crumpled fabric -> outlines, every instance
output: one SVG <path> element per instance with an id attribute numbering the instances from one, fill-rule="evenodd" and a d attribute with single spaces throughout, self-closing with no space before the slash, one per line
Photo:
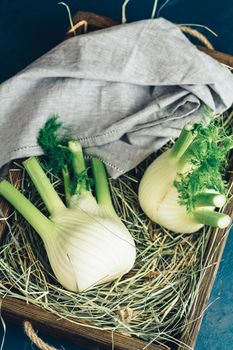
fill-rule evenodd
<path id="1" fill-rule="evenodd" d="M 205 105 L 211 108 L 215 114 L 221 113 L 231 106 L 233 101 L 233 77 L 229 70 L 215 60 L 198 50 L 183 34 L 178 27 L 163 18 L 158 18 L 120 25 L 68 39 L 50 51 L 12 78 L 0 85 L 0 166 L 13 159 L 34 155 L 39 155 L 43 153 L 37 142 L 38 131 L 51 116 L 57 113 L 67 126 L 71 126 L 72 138 L 80 140 L 86 155 L 96 155 L 104 161 L 111 176 L 115 178 L 135 167 L 150 154 L 157 150 L 170 139 L 178 136 L 183 125 L 189 122 L 197 122 L 203 119 Z"/>

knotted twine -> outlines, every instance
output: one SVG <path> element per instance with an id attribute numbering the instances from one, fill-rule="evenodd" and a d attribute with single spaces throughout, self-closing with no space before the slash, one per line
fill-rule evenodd
<path id="1" fill-rule="evenodd" d="M 24 321 L 23 326 L 24 324 L 24 329 L 25 333 L 29 338 L 39 349 L 44 350 L 58 350 L 58 349 L 52 346 L 51 346 L 45 342 L 38 336 L 36 332 L 33 328 L 31 323 L 27 321 Z"/>
<path id="2" fill-rule="evenodd" d="M 177 25 L 183 33 L 188 34 L 198 39 L 204 45 L 209 49 L 213 50 L 214 48 L 210 42 L 203 34 L 198 31 L 187 26 L 181 25 Z M 83 31 L 86 33 L 88 29 L 88 22 L 85 20 L 81 20 L 75 24 L 74 25 L 72 21 L 72 25 L 67 34 L 74 33 L 72 34 L 76 35 L 76 30 L 81 27 L 84 27 Z"/>

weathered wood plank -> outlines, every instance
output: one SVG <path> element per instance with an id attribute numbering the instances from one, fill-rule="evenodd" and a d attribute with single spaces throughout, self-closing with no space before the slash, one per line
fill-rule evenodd
<path id="1" fill-rule="evenodd" d="M 87 23 L 87 31 L 89 32 L 105 28 L 111 27 L 115 25 L 120 24 L 109 17 L 101 16 L 91 12 L 86 12 L 80 11 L 72 18 L 74 25 L 80 22 L 80 23 L 84 21 L 85 22 Z M 83 25 L 81 26 L 75 30 L 76 34 L 83 34 L 84 32 L 85 26 Z M 70 32 L 70 27 L 67 31 L 65 39 L 74 36 L 74 32 Z"/>
<path id="2" fill-rule="evenodd" d="M 17 188 L 19 188 L 21 179 L 21 170 L 19 169 L 15 169 L 14 171 L 10 171 L 8 178 L 9 181 Z M 6 218 L 10 214 L 11 208 L 9 205 L 8 201 L 7 203 L 2 197 L 0 200 L 0 205 L 1 215 Z M 2 220 L 0 222 L 0 243 L 1 243 L 4 237 L 5 227 L 5 222 L 6 221 Z"/>
<path id="3" fill-rule="evenodd" d="M 194 348 L 201 325 L 205 310 L 211 293 L 221 260 L 222 256 L 227 240 L 230 229 L 226 228 L 227 229 L 217 229 L 213 231 L 210 241 L 208 243 L 205 254 L 205 266 L 209 266 L 205 273 L 204 277 L 201 282 L 199 291 L 200 290 L 196 303 L 189 316 L 189 321 L 190 323 L 185 330 L 181 338 L 182 342 L 189 345 L 192 348 Z M 224 212 L 233 218 L 233 201 L 230 201 L 226 208 Z M 229 183 L 232 184 L 233 182 L 233 174 L 230 178 Z M 181 346 L 177 350 L 181 350 L 184 348 Z M 231 164 L 231 168 L 233 168 L 233 164 Z"/>
<path id="4" fill-rule="evenodd" d="M 124 335 L 116 332 L 113 335 L 112 332 L 94 328 L 91 328 L 83 323 L 78 324 L 64 319 L 60 319 L 55 315 L 32 304 L 28 304 L 23 301 L 11 298 L 3 298 L 1 305 L 1 313 L 4 318 L 16 321 L 29 321 L 35 329 L 43 330 L 47 334 L 60 338 L 66 339 L 80 346 L 84 346 L 88 349 L 93 349 L 93 346 L 99 346 L 103 349 L 112 349 L 112 343 L 114 340 L 114 349 L 119 350 L 136 350 L 143 349 L 146 345 L 146 343 L 140 339 Z M 163 347 L 153 345 L 149 345 L 145 348 L 148 350 L 164 350 Z"/>
<path id="5" fill-rule="evenodd" d="M 202 46 L 197 45 L 198 49 L 202 51 L 207 54 L 221 63 L 222 63 L 232 68 L 233 68 L 233 56 L 232 56 L 228 54 L 213 50 L 211 50 Z"/>

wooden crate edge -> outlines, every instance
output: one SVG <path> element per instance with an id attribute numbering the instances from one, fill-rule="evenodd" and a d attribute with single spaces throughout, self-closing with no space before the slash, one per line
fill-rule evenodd
<path id="1" fill-rule="evenodd" d="M 165 350 L 163 346 L 149 345 L 144 341 L 138 338 L 129 336 L 116 332 L 113 333 L 107 330 L 102 330 L 96 327 L 87 325 L 81 322 L 79 323 L 70 320 L 62 319 L 55 315 L 35 305 L 24 302 L 24 301 L 8 297 L 1 299 L 1 313 L 4 318 L 14 321 L 22 321 L 20 322 L 28 321 L 37 329 L 41 330 L 50 335 L 60 338 L 66 339 L 77 345 L 84 346 L 89 349 L 93 348 L 93 345 L 102 347 L 100 349 L 111 349 L 114 343 L 114 349 L 119 350 L 136 350 L 145 348 L 149 350 Z M 170 350 L 167 347 L 166 350 Z"/>
<path id="2" fill-rule="evenodd" d="M 205 262 L 205 266 L 210 266 L 206 271 L 205 278 L 202 279 L 199 290 L 200 292 L 197 299 L 195 304 L 196 308 L 192 309 L 189 317 L 190 323 L 185 330 L 181 336 L 181 340 L 184 344 L 188 344 L 191 348 L 195 349 L 194 348 L 204 315 L 216 277 L 224 250 L 228 237 L 231 228 L 227 228 L 223 230 L 215 230 L 210 240 L 206 249 L 208 252 L 208 256 Z M 225 211 L 233 220 L 233 200 L 227 206 Z M 233 183 L 233 173 L 228 181 L 231 186 Z M 184 348 L 181 344 L 177 350 L 183 350 Z M 233 167 L 233 164 L 231 164 L 231 171 Z"/>

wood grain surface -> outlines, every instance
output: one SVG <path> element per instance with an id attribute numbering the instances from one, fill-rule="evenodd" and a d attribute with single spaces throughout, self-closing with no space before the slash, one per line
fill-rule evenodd
<path id="1" fill-rule="evenodd" d="M 217 51 L 208 49 L 208 48 L 198 45 L 197 48 L 205 53 L 218 61 L 223 64 L 224 64 L 233 69 L 233 56 Z"/>
<path id="2" fill-rule="evenodd" d="M 203 278 L 201 282 L 198 296 L 194 306 L 191 311 L 189 318 L 190 323 L 184 332 L 181 338 L 182 342 L 189 345 L 192 348 L 194 348 L 201 325 L 204 312 L 208 302 L 211 292 L 217 273 L 221 260 L 222 256 L 227 240 L 230 229 L 226 228 L 227 229 L 213 229 L 211 237 L 208 243 L 204 258 L 205 266 L 208 266 L 204 274 Z M 233 201 L 231 200 L 224 211 L 227 214 L 233 219 Z M 233 184 L 233 173 L 228 183 Z M 181 345 L 178 350 L 185 349 Z M 231 162 L 231 169 L 233 169 L 233 165 Z"/>
<path id="3" fill-rule="evenodd" d="M 8 179 L 16 188 L 18 188 L 20 187 L 21 177 L 21 171 L 20 169 L 16 169 L 14 170 L 9 172 Z M 8 202 L 7 202 L 2 198 L 0 198 L 0 208 L 2 215 L 3 218 L 7 218 L 9 216 L 11 209 Z M 5 227 L 5 222 L 4 220 L 0 220 L 0 243 L 1 243 L 4 237 Z"/>
<path id="4" fill-rule="evenodd" d="M 28 304 L 23 301 L 11 298 L 6 298 L 1 300 L 1 313 L 3 317 L 15 321 L 29 321 L 35 329 L 42 330 L 48 334 L 60 338 L 65 338 L 77 345 L 86 347 L 88 349 L 93 349 L 93 346 L 99 346 L 103 349 L 111 349 L 114 342 L 114 350 L 142 350 L 146 344 L 145 342 L 139 339 L 115 332 L 106 331 L 94 328 L 87 327 L 83 322 L 79 324 L 59 318 L 55 315 L 40 308 L 32 304 Z M 159 346 L 149 345 L 145 348 L 148 350 L 162 350 L 169 349 Z"/>

